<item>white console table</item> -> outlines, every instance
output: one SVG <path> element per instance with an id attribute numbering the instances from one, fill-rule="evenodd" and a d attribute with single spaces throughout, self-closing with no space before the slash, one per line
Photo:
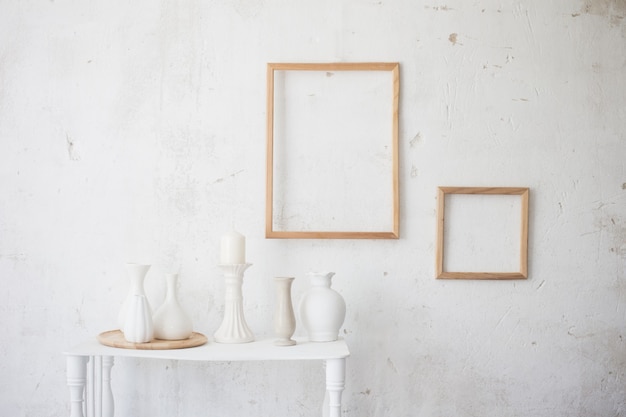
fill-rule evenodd
<path id="1" fill-rule="evenodd" d="M 341 398 L 345 383 L 345 362 L 350 353 L 344 339 L 332 342 L 315 343 L 297 339 L 297 345 L 286 347 L 274 346 L 272 339 L 253 342 L 238 344 L 220 344 L 210 341 L 202 346 L 183 349 L 161 350 L 142 350 L 115 348 L 102 345 L 96 340 L 86 342 L 64 352 L 67 362 L 67 384 L 70 390 L 71 412 L 70 417 L 114 417 L 114 402 L 111 387 L 111 371 L 115 357 L 129 357 L 148 358 L 157 360 L 220 361 L 271 361 L 316 360 L 325 361 L 326 387 L 328 398 L 328 412 L 330 417 L 341 417 Z"/>

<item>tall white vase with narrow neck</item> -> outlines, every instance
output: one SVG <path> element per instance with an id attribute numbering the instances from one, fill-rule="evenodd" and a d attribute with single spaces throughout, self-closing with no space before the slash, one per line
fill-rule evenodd
<path id="1" fill-rule="evenodd" d="M 153 330 L 152 313 L 146 297 L 145 295 L 134 295 L 131 300 L 128 307 L 126 320 L 124 326 L 124 337 L 128 342 L 135 343 L 145 343 L 150 342 L 153 338 L 154 333 Z"/>
<path id="2" fill-rule="evenodd" d="M 128 293 L 120 309 L 118 316 L 118 323 L 119 329 L 123 332 L 127 317 L 127 311 L 131 302 L 132 302 L 135 295 L 140 295 L 145 296 L 144 285 L 144 280 L 147 273 L 151 266 L 142 264 L 126 263 L 126 269 L 130 282 Z M 149 309 L 150 307 L 147 299 L 146 299 Z"/>
<path id="3" fill-rule="evenodd" d="M 344 321 L 346 312 L 346 305 L 342 296 L 331 287 L 331 280 L 335 272 L 312 272 L 307 275 L 310 277 L 311 287 L 304 295 L 300 303 L 299 309 L 301 321 L 307 331 L 310 341 L 317 342 L 323 342 L 334 341 L 338 339 L 339 331 Z"/>
<path id="4" fill-rule="evenodd" d="M 169 340 L 181 340 L 189 338 L 192 334 L 193 328 L 191 320 L 180 304 L 178 298 L 178 274 L 166 274 L 166 283 L 167 287 L 166 296 L 164 302 L 156 311 L 153 318 L 154 328 L 154 336 L 156 339 Z"/>

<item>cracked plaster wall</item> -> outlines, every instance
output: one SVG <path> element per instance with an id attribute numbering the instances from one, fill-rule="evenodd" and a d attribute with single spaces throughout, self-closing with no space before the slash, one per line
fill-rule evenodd
<path id="1" fill-rule="evenodd" d="M 258 337 L 270 336 L 273 301 L 272 275 L 296 275 L 293 293 L 296 302 L 309 285 L 303 274 L 312 269 L 335 270 L 334 287 L 345 296 L 349 312 L 342 332 L 351 348 L 344 402 L 344 416 L 604 417 L 625 415 L 626 179 L 626 26 L 623 0 L 530 2 L 526 1 L 248 1 L 5 1 L 0 2 L 0 313 L 0 413 L 7 416 L 61 416 L 69 413 L 62 350 L 112 327 L 127 286 L 123 263 L 130 260 L 154 264 L 145 284 L 154 305 L 163 297 L 162 272 L 180 270 L 182 299 L 194 319 L 196 329 L 210 335 L 220 323 L 223 287 L 217 267 L 219 236 L 233 224 L 248 237 L 248 259 L 253 263 L 243 287 L 248 321 Z M 264 240 L 265 66 L 266 62 L 397 61 L 401 64 L 400 135 L 401 239 L 396 241 Z M 117 361 L 112 373 L 119 416 L 319 415 L 323 381 L 320 364 L 224 364 L 158 363 L 127 359 Z M 528 281 L 438 281 L 434 279 L 436 187 L 442 185 L 531 187 Z"/>

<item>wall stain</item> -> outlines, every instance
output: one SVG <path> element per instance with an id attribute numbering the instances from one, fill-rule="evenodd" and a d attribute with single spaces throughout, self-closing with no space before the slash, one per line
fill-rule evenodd
<path id="1" fill-rule="evenodd" d="M 76 323 L 76 325 L 80 327 L 81 328 L 86 329 L 85 322 L 82 315 L 82 311 L 84 304 L 84 295 L 81 299 L 80 307 L 74 309 L 77 316 Z"/>
<path id="2" fill-rule="evenodd" d="M 421 141 L 422 137 L 421 136 L 421 132 L 418 132 L 409 142 L 411 148 L 412 148 Z"/>
<path id="3" fill-rule="evenodd" d="M 71 161 L 78 161 L 81 159 L 80 158 L 76 150 L 76 145 L 74 141 L 69 135 L 70 134 L 66 134 L 66 138 L 67 148 L 68 154 Z"/>
<path id="4" fill-rule="evenodd" d="M 446 5 L 442 5 L 444 6 L 424 6 L 425 9 L 431 9 L 437 11 L 450 11 L 454 10 L 454 9 Z"/>
<path id="5" fill-rule="evenodd" d="M 223 182 L 228 178 L 233 178 L 239 174 L 245 171 L 245 170 L 242 169 L 229 175 L 226 177 L 221 177 L 212 182 L 215 184 Z"/>
<path id="6" fill-rule="evenodd" d="M 592 65 L 593 72 L 597 74 L 599 74 L 600 73 L 602 68 L 600 64 L 598 62 L 594 62 Z"/>
<path id="7" fill-rule="evenodd" d="M 608 237 L 610 244 L 609 252 L 620 258 L 626 259 L 626 245 L 623 243 L 626 242 L 626 226 L 621 221 L 621 214 L 618 208 L 614 207 L 615 202 L 600 202 L 597 207 L 593 207 L 593 214 L 595 218 L 594 223 L 594 230 L 588 234 L 598 234 L 598 239 L 602 238 L 603 233 L 607 234 L 604 238 Z"/>
<path id="8" fill-rule="evenodd" d="M 27 257 L 25 253 L 11 253 L 7 254 L 0 254 L 0 260 L 4 259 L 22 262 L 27 260 Z"/>
<path id="9" fill-rule="evenodd" d="M 260 0 L 239 0 L 234 2 L 233 1 L 233 6 L 238 15 L 245 19 L 249 19 L 257 17 L 261 12 L 265 6 L 264 1 Z"/>
<path id="10" fill-rule="evenodd" d="M 623 24 L 626 13 L 626 1 L 622 0 L 585 0 L 579 13 L 573 13 L 571 17 L 577 17 L 583 14 L 593 15 L 607 18 L 611 26 L 617 26 Z"/>
<path id="11" fill-rule="evenodd" d="M 457 33 L 451 33 L 449 36 L 448 40 L 454 45 L 458 44 L 457 43 L 458 35 Z M 461 43 L 460 45 L 462 45 Z"/>
<path id="12" fill-rule="evenodd" d="M 567 334 L 577 339 L 581 339 L 593 337 L 595 336 L 595 333 L 587 333 L 579 334 L 575 332 L 575 330 L 576 326 L 571 326 L 568 330 Z"/>

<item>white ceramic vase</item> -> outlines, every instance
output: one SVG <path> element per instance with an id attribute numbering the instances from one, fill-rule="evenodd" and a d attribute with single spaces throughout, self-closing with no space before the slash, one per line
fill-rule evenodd
<path id="1" fill-rule="evenodd" d="M 291 346 L 297 344 L 292 338 L 295 331 L 296 324 L 291 295 L 291 288 L 294 277 L 274 277 L 276 293 L 276 302 L 274 318 L 274 328 L 277 338 L 273 343 L 278 346 Z"/>
<path id="2" fill-rule="evenodd" d="M 153 338 L 154 333 L 153 328 L 152 315 L 149 304 L 145 295 L 134 295 L 129 304 L 127 312 L 127 317 L 124 326 L 124 337 L 128 342 L 135 343 L 145 343 L 150 342 Z"/>
<path id="3" fill-rule="evenodd" d="M 156 339 L 169 340 L 181 340 L 189 338 L 192 334 L 193 328 L 191 320 L 178 301 L 178 287 L 177 289 L 178 278 L 178 274 L 166 274 L 166 283 L 167 287 L 165 299 L 163 303 L 155 312 L 153 317 L 154 329 L 154 336 Z"/>
<path id="4" fill-rule="evenodd" d="M 150 268 L 150 265 L 127 263 L 126 266 L 126 270 L 130 281 L 129 290 L 125 299 L 118 313 L 118 325 L 120 330 L 124 333 L 124 327 L 127 317 L 127 311 L 131 302 L 132 302 L 135 295 L 141 295 L 145 296 L 144 285 L 144 280 L 147 273 Z"/>
<path id="5" fill-rule="evenodd" d="M 331 288 L 331 280 L 335 272 L 312 272 L 307 275 L 310 277 L 311 287 L 304 295 L 300 302 L 299 309 L 301 321 L 308 334 L 310 341 L 317 342 L 323 342 L 334 341 L 338 339 L 339 331 L 345 319 L 346 307 L 345 301 L 341 295 Z"/>

